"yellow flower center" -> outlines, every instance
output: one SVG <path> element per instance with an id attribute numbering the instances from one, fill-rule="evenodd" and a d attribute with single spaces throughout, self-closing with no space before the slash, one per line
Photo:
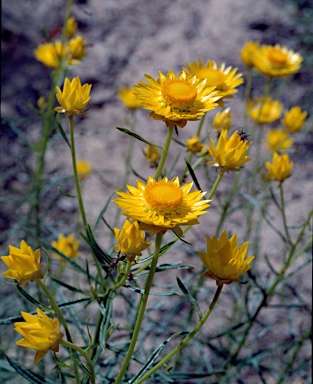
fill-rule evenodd
<path id="1" fill-rule="evenodd" d="M 207 68 L 201 68 L 196 76 L 202 79 L 206 78 L 207 82 L 206 83 L 207 86 L 217 86 L 222 85 L 225 81 L 225 75 L 220 70 Z"/>
<path id="2" fill-rule="evenodd" d="M 180 108 L 190 106 L 196 98 L 197 94 L 197 90 L 195 86 L 187 81 L 182 79 L 177 79 L 173 80 L 169 80 L 164 82 L 161 89 L 162 94 L 166 102 L 170 105 L 174 107 Z"/>
<path id="3" fill-rule="evenodd" d="M 179 207 L 183 199 L 183 194 L 179 186 L 172 183 L 161 180 L 161 181 L 150 184 L 147 185 L 144 194 L 145 199 L 152 209 L 159 211 L 166 211 L 173 210 Z"/>
<path id="4" fill-rule="evenodd" d="M 275 48 L 272 48 L 268 53 L 268 58 L 272 63 L 273 64 L 279 66 L 283 65 L 286 63 L 288 55 L 280 50 Z"/>

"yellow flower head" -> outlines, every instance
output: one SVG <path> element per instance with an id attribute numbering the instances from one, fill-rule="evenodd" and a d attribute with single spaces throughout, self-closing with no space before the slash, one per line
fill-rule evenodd
<path id="1" fill-rule="evenodd" d="M 264 175 L 265 179 L 278 181 L 283 182 L 283 181 L 291 176 L 291 171 L 293 166 L 293 162 L 289 161 L 289 157 L 288 154 L 283 154 L 280 156 L 275 151 L 273 155 L 272 163 L 268 162 L 265 162 L 265 166 L 267 167 L 268 171 L 268 173 Z"/>
<path id="2" fill-rule="evenodd" d="M 35 356 L 34 362 L 37 363 L 44 358 L 44 357 L 49 351 L 58 352 L 59 350 L 59 345 L 64 335 L 60 331 L 60 325 L 57 318 L 51 319 L 37 307 L 36 311 L 38 316 L 23 312 L 20 313 L 26 322 L 18 322 L 14 323 L 15 331 L 21 334 L 24 337 L 15 343 L 17 345 L 36 350 L 37 352 Z"/>
<path id="3" fill-rule="evenodd" d="M 217 105 L 216 101 L 220 98 L 220 94 L 214 91 L 215 87 L 207 87 L 204 80 L 200 80 L 193 76 L 188 77 L 184 69 L 177 77 L 171 69 L 166 76 L 159 71 L 159 77 L 156 81 L 150 75 L 144 75 L 148 83 L 140 82 L 135 85 L 135 94 L 143 108 L 154 111 L 149 114 L 152 119 L 165 121 L 168 126 L 175 125 L 182 128 L 186 125 L 187 121 L 193 121 L 198 120 L 198 117 L 203 115 L 208 111 L 214 109 Z"/>
<path id="4" fill-rule="evenodd" d="M 58 237 L 58 241 L 52 241 L 51 244 L 53 247 L 65 256 L 70 259 L 73 259 L 78 256 L 79 252 L 78 250 L 79 246 L 79 240 L 75 240 L 73 234 L 70 234 L 70 235 L 66 237 L 62 234 Z M 63 262 L 65 262 L 65 259 L 61 258 L 60 255 L 54 252 L 52 255 L 53 257 L 57 258 Z"/>
<path id="5" fill-rule="evenodd" d="M 49 68 L 54 69 L 58 68 L 63 59 L 67 57 L 67 49 L 66 45 L 62 44 L 61 41 L 54 41 L 56 42 L 45 43 L 38 46 L 34 51 L 35 58 Z"/>
<path id="6" fill-rule="evenodd" d="M 82 85 L 79 77 L 74 77 L 71 82 L 68 78 L 65 78 L 63 89 L 63 91 L 56 85 L 56 97 L 58 101 L 61 106 L 55 108 L 55 111 L 62 113 L 64 113 L 68 116 L 79 114 L 84 114 L 87 112 L 85 110 L 90 99 L 90 92 L 92 85 L 87 83 Z"/>
<path id="7" fill-rule="evenodd" d="M 290 110 L 285 112 L 284 118 L 281 121 L 283 125 L 285 130 L 290 133 L 294 133 L 299 132 L 302 128 L 305 122 L 306 118 L 308 114 L 306 111 L 302 111 L 300 107 L 299 106 L 295 106 L 290 109 Z"/>
<path id="8" fill-rule="evenodd" d="M 67 20 L 66 27 L 66 29 L 65 34 L 68 39 L 71 39 L 75 34 L 77 32 L 78 26 L 76 19 L 72 16 Z"/>
<path id="9" fill-rule="evenodd" d="M 303 60 L 300 54 L 295 52 L 277 44 L 273 46 L 271 45 L 262 45 L 255 51 L 253 55 L 254 69 L 262 73 L 263 75 L 274 78 L 284 77 L 289 75 L 298 71 Z"/>
<path id="10" fill-rule="evenodd" d="M 245 242 L 240 248 L 238 245 L 238 241 L 236 233 L 229 240 L 226 231 L 223 232 L 219 240 L 215 237 L 206 236 L 207 246 L 207 252 L 197 252 L 202 262 L 207 269 L 203 276 L 211 279 L 216 280 L 216 285 L 229 284 L 233 282 L 240 282 L 239 276 L 251 269 L 249 263 L 253 260 L 254 256 L 245 257 L 248 249 L 248 242 Z"/>
<path id="11" fill-rule="evenodd" d="M 157 147 L 150 145 L 148 145 L 145 149 L 145 157 L 148 162 L 156 164 L 160 158 L 160 155 L 159 150 Z"/>
<path id="12" fill-rule="evenodd" d="M 116 240 L 117 240 L 118 244 L 114 246 L 115 251 L 119 252 L 128 257 L 130 261 L 134 260 L 136 256 L 141 256 L 143 251 L 151 245 L 151 242 L 145 242 L 145 232 L 139 229 L 139 225 L 137 221 L 132 223 L 126 219 L 124 224 L 121 230 L 117 228 L 114 228 L 114 232 Z"/>
<path id="13" fill-rule="evenodd" d="M 87 53 L 85 49 L 87 44 L 87 41 L 80 36 L 76 36 L 78 37 L 72 39 L 68 42 L 69 56 L 68 63 L 72 65 L 77 64 L 86 56 L 87 56 Z"/>
<path id="14" fill-rule="evenodd" d="M 9 269 L 2 275 L 8 278 L 18 280 L 20 286 L 22 286 L 29 281 L 39 280 L 44 277 L 42 271 L 41 271 L 44 266 L 43 264 L 40 264 L 40 249 L 38 249 L 34 252 L 30 246 L 29 247 L 23 239 L 20 244 L 20 248 L 9 245 L 9 256 L 1 256 L 2 261 L 4 262 Z"/>
<path id="15" fill-rule="evenodd" d="M 272 99 L 271 97 L 267 97 L 262 106 L 262 98 L 258 99 L 251 100 L 248 104 L 247 108 L 249 113 L 250 118 L 258 121 L 258 124 L 265 124 L 273 122 L 280 118 L 283 107 L 283 105 L 277 100 Z"/>
<path id="16" fill-rule="evenodd" d="M 254 66 L 254 53 L 258 50 L 259 46 L 259 42 L 257 41 L 249 41 L 251 42 L 247 42 L 243 47 L 240 53 L 240 56 L 243 63 L 249 68 L 253 68 Z"/>
<path id="17" fill-rule="evenodd" d="M 82 180 L 88 177 L 90 174 L 92 170 L 92 166 L 90 163 L 80 160 L 82 161 L 78 161 L 76 165 L 77 167 L 77 171 L 79 179 Z"/>
<path id="18" fill-rule="evenodd" d="M 213 120 L 213 125 L 215 129 L 218 133 L 221 133 L 224 129 L 229 130 L 231 126 L 232 116 L 230 112 L 230 108 L 226 108 L 225 110 L 217 112 Z"/>
<path id="19" fill-rule="evenodd" d="M 271 130 L 267 132 L 267 141 L 266 143 L 269 149 L 273 152 L 277 151 L 277 152 L 288 149 L 293 145 L 294 141 L 290 136 L 288 133 L 283 130 Z"/>
<path id="20" fill-rule="evenodd" d="M 140 102 L 134 93 L 134 88 L 126 87 L 123 88 L 120 88 L 119 92 L 118 93 L 118 97 L 122 102 L 125 107 L 131 110 L 134 110 L 142 107 Z"/>
<path id="21" fill-rule="evenodd" d="M 202 144 L 198 136 L 196 135 L 186 141 L 186 150 L 187 152 L 196 153 L 201 152 L 202 148 Z"/>
<path id="22" fill-rule="evenodd" d="M 182 235 L 181 225 L 191 225 L 198 224 L 198 217 L 206 213 L 205 209 L 209 207 L 209 200 L 201 200 L 205 193 L 198 190 L 190 193 L 193 183 L 190 182 L 181 187 L 177 176 L 170 181 L 165 177 L 158 181 L 148 176 L 147 185 L 137 179 L 137 188 L 131 185 L 127 185 L 129 192 L 119 191 L 115 191 L 120 197 L 113 200 L 123 212 L 124 215 L 140 222 L 140 229 L 144 230 L 148 230 L 153 234 L 160 232 L 165 233 L 168 229 Z"/>
<path id="23" fill-rule="evenodd" d="M 251 145 L 251 141 L 246 140 L 242 140 L 240 136 L 236 130 L 231 137 L 227 138 L 228 131 L 225 128 L 222 132 L 219 138 L 218 142 L 216 146 L 212 138 L 210 140 L 210 145 L 208 149 L 210 157 L 214 160 L 207 163 L 210 165 L 216 167 L 220 167 L 224 171 L 238 171 L 238 169 L 251 159 L 245 154 Z"/>
<path id="24" fill-rule="evenodd" d="M 204 65 L 201 59 L 198 59 L 198 63 L 194 62 L 187 64 L 188 69 L 186 70 L 189 75 L 195 76 L 199 79 L 206 79 L 206 85 L 210 87 L 215 86 L 218 91 L 220 96 L 224 98 L 232 98 L 232 95 L 238 92 L 236 88 L 243 83 L 242 73 L 237 73 L 238 68 L 233 68 L 230 66 L 226 68 L 225 63 L 222 63 L 219 68 L 215 61 L 207 61 L 206 65 Z"/>

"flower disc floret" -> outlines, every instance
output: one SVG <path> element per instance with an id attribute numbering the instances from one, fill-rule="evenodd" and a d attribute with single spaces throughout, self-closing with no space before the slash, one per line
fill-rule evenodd
<path id="1" fill-rule="evenodd" d="M 214 160 L 207 163 L 211 166 L 220 167 L 224 171 L 238 171 L 244 164 L 250 160 L 250 159 L 246 154 L 252 142 L 247 140 L 242 140 L 240 136 L 236 130 L 231 137 L 227 138 L 228 131 L 226 129 L 222 131 L 216 146 L 212 138 L 210 140 L 210 146 L 208 147 L 209 155 Z"/>
<path id="2" fill-rule="evenodd" d="M 254 69 L 262 73 L 263 75 L 274 78 L 284 77 L 296 72 L 297 72 L 300 67 L 303 60 L 301 55 L 277 44 L 273 46 L 269 45 L 261 45 L 255 52 L 253 56 L 254 65 Z"/>
<path id="3" fill-rule="evenodd" d="M 14 323 L 15 331 L 19 333 L 24 337 L 15 343 L 17 345 L 33 349 L 37 351 L 34 361 L 37 364 L 49 351 L 58 352 L 60 342 L 64 335 L 60 331 L 60 325 L 57 318 L 51 319 L 37 307 L 37 316 L 23 312 L 21 312 L 23 319 L 24 317 L 25 322 L 18 322 Z"/>
<path id="4" fill-rule="evenodd" d="M 254 256 L 249 256 L 245 258 L 248 248 L 248 242 L 246 242 L 239 248 L 237 236 L 235 233 L 229 240 L 226 231 L 223 232 L 219 240 L 215 237 L 206 236 L 207 248 L 207 252 L 197 252 L 200 258 L 207 270 L 203 276 L 211 279 L 216 280 L 216 285 L 229 284 L 233 282 L 240 282 L 239 276 L 251 269 L 249 263 L 253 260 Z"/>
<path id="5" fill-rule="evenodd" d="M 85 110 L 90 99 L 90 92 L 92 85 L 87 83 L 82 85 L 79 77 L 75 77 L 70 82 L 69 78 L 65 78 L 63 89 L 63 91 L 56 85 L 56 97 L 58 101 L 61 106 L 55 108 L 55 111 L 62 113 L 64 113 L 68 116 L 79 114 L 84 114 L 87 112 Z"/>
<path id="6" fill-rule="evenodd" d="M 3 261 L 9 269 L 3 273 L 3 276 L 8 278 L 13 279 L 18 281 L 20 286 L 24 285 L 29 281 L 39 280 L 44 277 L 42 271 L 41 271 L 44 266 L 43 264 L 40 264 L 40 249 L 33 251 L 31 247 L 23 240 L 22 240 L 20 244 L 20 248 L 9 245 L 9 256 L 1 256 L 2 261 Z"/>
<path id="7" fill-rule="evenodd" d="M 140 82 L 135 85 L 135 94 L 143 108 L 153 111 L 148 116 L 154 119 L 164 121 L 169 125 L 176 125 L 182 128 L 186 125 L 187 121 L 192 121 L 196 120 L 210 110 L 214 109 L 217 105 L 216 101 L 220 98 L 219 93 L 215 91 L 215 87 L 207 87 L 204 81 L 200 81 L 194 76 L 188 77 L 184 69 L 177 77 L 173 71 L 169 71 L 167 76 L 160 72 L 159 78 L 155 80 L 149 75 L 144 75 L 148 83 Z"/>
<path id="8" fill-rule="evenodd" d="M 165 177 L 157 182 L 152 177 L 148 177 L 147 184 L 137 180 L 137 188 L 133 186 L 127 185 L 128 192 L 120 191 L 115 191 L 120 197 L 114 200 L 118 207 L 124 211 L 123 214 L 131 218 L 140 222 L 140 229 L 147 229 L 153 234 L 160 232 L 164 232 L 171 230 L 180 234 L 182 233 L 180 226 L 198 224 L 198 217 L 206 213 L 205 209 L 209 207 L 209 200 L 202 200 L 205 193 L 198 190 L 190 193 L 193 183 L 188 183 L 180 187 L 178 176 L 170 181 Z"/>

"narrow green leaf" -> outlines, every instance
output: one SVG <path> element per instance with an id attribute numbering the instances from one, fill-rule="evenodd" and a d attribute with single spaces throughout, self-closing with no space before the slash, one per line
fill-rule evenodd
<path id="1" fill-rule="evenodd" d="M 132 137 L 136 138 L 138 140 L 143 142 L 147 144 L 158 148 L 162 150 L 163 150 L 163 148 L 148 141 L 143 138 L 137 134 L 134 133 L 125 128 L 115 127 L 122 132 L 127 134 L 131 136 Z"/>
<path id="2" fill-rule="evenodd" d="M 93 233 L 89 225 L 86 228 L 87 239 L 83 234 L 81 234 L 82 236 L 87 242 L 91 247 L 95 255 L 102 266 L 106 266 L 111 263 L 113 259 L 109 255 L 102 251 L 102 250 L 97 243 L 93 235 Z"/>
<path id="3" fill-rule="evenodd" d="M 201 311 L 198 304 L 194 298 L 190 295 L 187 289 L 184 285 L 182 281 L 180 280 L 178 276 L 176 276 L 176 279 L 179 287 L 185 296 L 190 302 L 193 306 L 194 308 L 197 312 L 200 320 L 201 320 L 203 316 L 202 315 Z"/>
<path id="4" fill-rule="evenodd" d="M 71 291 L 76 292 L 83 294 L 86 294 L 83 291 L 75 287 L 69 285 L 62 281 L 55 278 L 51 276 L 51 279 L 58 284 L 66 288 Z"/>
<path id="5" fill-rule="evenodd" d="M 185 158 L 185 162 L 186 164 L 191 177 L 195 184 L 197 188 L 197 189 L 202 191 L 202 188 L 201 188 L 196 176 L 191 166 Z"/>
<path id="6" fill-rule="evenodd" d="M 60 186 L 58 186 L 58 191 L 61 195 L 72 198 L 76 198 L 78 196 L 74 195 L 68 194 L 62 191 Z"/>
<path id="7" fill-rule="evenodd" d="M 9 363 L 18 373 L 32 384 L 55 384 L 55 381 L 52 381 L 48 379 L 46 379 L 36 374 L 20 365 L 16 360 L 11 359 L 7 356 L 5 355 L 6 358 Z"/>
<path id="8" fill-rule="evenodd" d="M 101 220 L 108 207 L 111 202 L 111 200 L 115 192 L 113 192 L 108 199 L 106 203 L 102 209 L 97 219 L 93 229 L 93 233 L 96 230 L 99 224 L 99 223 Z"/>
<path id="9" fill-rule="evenodd" d="M 44 311 L 49 310 L 47 306 L 43 303 L 37 300 L 33 297 L 28 294 L 25 290 L 18 285 L 17 284 L 17 288 L 20 293 L 31 303 L 37 307 L 39 307 Z"/>
<path id="10" fill-rule="evenodd" d="M 71 146 L 66 134 L 60 122 L 60 113 L 57 113 L 56 116 L 56 123 L 60 133 L 61 133 L 62 136 L 65 141 L 69 147 L 70 149 L 71 147 Z"/>

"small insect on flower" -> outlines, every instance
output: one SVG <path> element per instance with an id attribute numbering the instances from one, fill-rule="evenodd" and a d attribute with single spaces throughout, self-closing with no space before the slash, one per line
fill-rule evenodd
<path id="1" fill-rule="evenodd" d="M 242 130 L 241 132 L 238 132 L 238 134 L 240 137 L 241 141 L 249 141 L 249 139 L 248 139 L 250 135 L 246 133 Z"/>

